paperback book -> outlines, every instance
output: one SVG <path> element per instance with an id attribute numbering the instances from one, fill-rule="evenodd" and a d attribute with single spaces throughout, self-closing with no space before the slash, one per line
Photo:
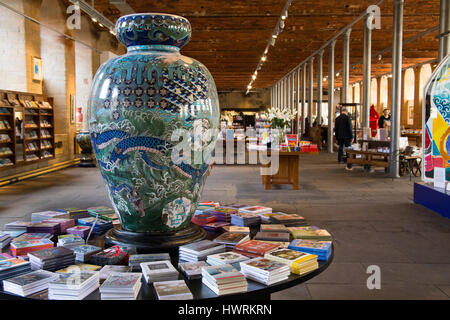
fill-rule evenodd
<path id="1" fill-rule="evenodd" d="M 128 272 L 132 272 L 132 268 L 130 266 L 118 265 L 106 265 L 102 267 L 99 272 L 99 278 L 100 280 L 104 280 L 108 278 L 109 275 L 113 272 L 118 272 L 123 273 Z"/>
<path id="2" fill-rule="evenodd" d="M 243 261 L 249 260 L 249 258 L 241 254 L 234 252 L 223 252 L 225 253 L 221 253 L 210 255 L 208 256 L 206 262 L 211 265 L 231 264 L 236 263 Z"/>
<path id="3" fill-rule="evenodd" d="M 235 268 L 228 264 L 222 264 L 222 265 L 203 267 L 202 270 L 202 283 L 204 284 L 214 292 L 218 295 L 231 294 L 236 293 L 247 292 L 248 286 L 245 276 Z"/>
<path id="4" fill-rule="evenodd" d="M 239 243 L 246 241 L 250 239 L 248 234 L 241 233 L 225 232 L 213 240 L 213 241 L 218 243 L 223 244 L 228 248 L 232 248 Z"/>
<path id="5" fill-rule="evenodd" d="M 225 252 L 226 248 L 224 244 L 220 244 L 209 240 L 203 240 L 196 242 L 185 245 L 179 247 L 179 260 L 186 262 L 194 262 L 202 260 L 206 260 L 207 255 L 216 253 Z"/>
<path id="6" fill-rule="evenodd" d="M 306 273 L 314 270 L 318 268 L 317 255 L 301 252 L 289 249 L 278 249 L 265 254 L 265 258 L 267 259 L 284 263 L 290 266 L 291 272 L 297 274 L 302 275 Z"/>
<path id="7" fill-rule="evenodd" d="M 18 256 L 26 255 L 31 252 L 37 251 L 49 248 L 53 248 L 54 244 L 51 240 L 47 239 L 40 239 L 38 240 L 30 240 L 16 241 L 12 241 L 10 245 L 11 251 L 12 254 L 17 257 Z"/>

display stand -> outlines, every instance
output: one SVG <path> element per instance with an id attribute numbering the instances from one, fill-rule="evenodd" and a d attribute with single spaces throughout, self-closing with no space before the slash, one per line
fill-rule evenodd
<path id="1" fill-rule="evenodd" d="M 105 246 L 119 245 L 135 247 L 138 253 L 144 253 L 159 252 L 171 250 L 185 244 L 203 239 L 205 238 L 205 231 L 196 225 L 191 223 L 187 228 L 177 232 L 157 233 L 133 232 L 127 231 L 120 228 L 114 228 L 108 231 L 105 236 Z"/>
<path id="2" fill-rule="evenodd" d="M 436 212 L 445 217 L 450 218 L 450 196 L 444 189 L 440 190 L 436 189 L 431 186 L 426 184 L 423 182 L 415 183 L 414 184 L 414 202 Z"/>

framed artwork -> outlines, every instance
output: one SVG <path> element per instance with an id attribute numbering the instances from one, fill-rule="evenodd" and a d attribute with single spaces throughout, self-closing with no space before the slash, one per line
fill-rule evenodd
<path id="1" fill-rule="evenodd" d="M 41 81 L 43 77 L 42 76 L 42 59 L 38 57 L 33 57 L 32 63 L 33 69 L 33 80 L 36 80 Z"/>
<path id="2" fill-rule="evenodd" d="M 75 95 L 71 94 L 70 97 L 70 122 L 71 124 L 75 124 L 75 118 L 76 112 L 75 108 L 76 104 L 76 99 Z"/>

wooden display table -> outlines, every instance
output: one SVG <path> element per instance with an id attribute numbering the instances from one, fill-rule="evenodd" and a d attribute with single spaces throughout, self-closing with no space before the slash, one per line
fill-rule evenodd
<path id="1" fill-rule="evenodd" d="M 279 167 L 277 173 L 272 175 L 262 175 L 262 182 L 265 186 L 265 190 L 270 190 L 272 184 L 292 184 L 294 190 L 299 190 L 299 156 L 303 154 L 318 154 L 318 152 L 295 152 L 279 151 Z M 271 162 L 267 164 L 262 164 L 262 168 L 268 168 L 271 166 Z M 271 151 L 268 151 L 268 156 L 271 156 Z"/>
<path id="2" fill-rule="evenodd" d="M 350 150 L 345 151 L 349 154 L 349 158 L 347 160 L 347 164 L 366 165 L 380 167 L 389 168 L 389 163 L 390 155 L 389 153 L 369 151 Z M 361 157 L 357 158 L 356 155 L 361 155 Z"/>
<path id="3" fill-rule="evenodd" d="M 415 142 L 416 146 L 420 148 L 422 145 L 422 133 L 408 133 L 404 132 L 406 133 L 401 133 L 401 136 L 404 137 L 408 137 L 408 140 L 415 140 Z"/>

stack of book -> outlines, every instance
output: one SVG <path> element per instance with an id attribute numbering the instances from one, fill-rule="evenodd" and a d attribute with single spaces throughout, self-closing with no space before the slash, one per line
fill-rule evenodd
<path id="1" fill-rule="evenodd" d="M 62 235 L 58 236 L 58 240 L 57 245 L 59 247 L 64 247 L 69 248 L 85 244 L 85 243 L 84 239 L 77 235 L 71 234 L 64 234 L 66 235 Z"/>
<path id="2" fill-rule="evenodd" d="M 260 231 L 255 235 L 254 240 L 276 241 L 279 242 L 289 242 L 290 240 L 290 234 L 285 232 L 262 232 Z"/>
<path id="3" fill-rule="evenodd" d="M 286 215 L 274 216 L 270 217 L 271 222 L 275 224 L 282 224 L 286 226 L 302 226 L 307 225 L 306 220 L 301 216 L 294 214 L 284 214 Z"/>
<path id="4" fill-rule="evenodd" d="M 206 262 L 211 265 L 231 264 L 249 260 L 249 258 L 241 254 L 234 252 L 223 252 L 225 253 L 221 253 L 208 256 Z"/>
<path id="5" fill-rule="evenodd" d="M 274 243 L 265 242 L 257 240 L 250 240 L 239 244 L 234 247 L 233 251 L 244 255 L 248 257 L 254 258 L 257 257 L 264 257 L 267 252 L 269 252 L 278 248 L 278 244 Z"/>
<path id="6" fill-rule="evenodd" d="M 219 221 L 215 221 L 217 222 L 208 223 L 204 225 L 203 224 L 203 229 L 207 230 L 205 231 L 216 232 L 222 229 L 223 227 L 231 225 L 227 222 Z"/>
<path id="7" fill-rule="evenodd" d="M 207 213 L 215 217 L 216 217 L 216 221 L 230 222 L 231 220 L 231 214 L 235 214 L 239 212 L 237 211 L 239 210 L 225 207 L 220 207 L 215 209 L 207 211 Z"/>
<path id="8" fill-rule="evenodd" d="M 272 211 L 272 208 L 261 206 L 250 206 L 242 208 L 239 209 L 239 213 L 248 213 L 260 215 L 273 212 Z"/>
<path id="9" fill-rule="evenodd" d="M 179 263 L 179 267 L 184 274 L 185 274 L 188 279 L 200 279 L 202 276 L 202 272 L 201 268 L 209 265 L 204 261 L 199 261 L 197 262 L 185 262 Z"/>
<path id="10" fill-rule="evenodd" d="M 289 265 L 291 272 L 300 275 L 302 275 L 318 268 L 317 256 L 312 254 L 297 251 L 289 249 L 279 249 L 266 253 L 264 257 L 270 260 L 281 262 Z"/>
<path id="11" fill-rule="evenodd" d="M 11 252 L 15 257 L 20 256 L 28 254 L 28 253 L 41 250 L 54 247 L 54 243 L 51 240 L 47 239 L 41 239 L 37 240 L 32 240 L 16 241 L 12 241 L 10 245 L 11 251 Z"/>
<path id="12" fill-rule="evenodd" d="M 332 241 L 332 238 L 328 231 L 324 229 L 321 229 L 315 226 L 307 226 L 305 227 L 290 227 L 288 228 L 292 235 L 294 239 L 316 240 L 325 241 Z"/>
<path id="13" fill-rule="evenodd" d="M 82 245 L 75 246 L 69 248 L 74 251 L 75 255 L 75 260 L 79 262 L 84 262 L 88 261 L 91 256 L 102 251 L 102 248 L 93 245 L 86 244 L 82 244 Z"/>
<path id="14" fill-rule="evenodd" d="M 290 268 L 287 264 L 270 260 L 265 258 L 259 257 L 246 261 L 240 262 L 241 270 L 245 277 L 254 281 L 262 283 L 266 285 L 271 285 L 278 282 L 286 280 L 290 274 Z"/>
<path id="15" fill-rule="evenodd" d="M 242 242 L 246 241 L 250 239 L 248 234 L 241 233 L 225 232 L 213 240 L 214 242 L 218 243 L 223 244 L 228 248 L 234 248 L 234 246 Z"/>
<path id="16" fill-rule="evenodd" d="M 319 261 L 327 261 L 331 255 L 332 247 L 332 241 L 323 241 L 309 240 L 295 239 L 289 244 L 288 249 L 299 251 L 312 254 L 317 255 Z"/>
<path id="17" fill-rule="evenodd" d="M 46 270 L 53 271 L 67 267 L 75 263 L 75 256 L 74 251 L 64 247 L 54 247 L 46 249 L 29 253 L 28 255 L 32 270 L 36 270 L 41 269 Z"/>
<path id="18" fill-rule="evenodd" d="M 179 275 L 177 269 L 172 265 L 170 261 L 156 261 L 152 262 L 147 262 L 141 263 L 142 272 L 147 283 L 151 283 L 161 281 L 177 280 Z"/>
<path id="19" fill-rule="evenodd" d="M 102 284 L 99 289 L 101 296 L 101 300 L 136 300 L 140 290 L 142 283 L 141 281 L 142 275 L 141 273 L 135 273 L 127 272 L 129 273 L 112 272 L 108 277 Z"/>
<path id="20" fill-rule="evenodd" d="M 141 271 L 141 267 L 140 264 L 144 262 L 164 261 L 165 260 L 170 261 L 170 255 L 167 253 L 157 253 L 153 254 L 138 254 L 130 255 L 128 260 L 128 264 L 132 269 L 133 272 Z"/>
<path id="21" fill-rule="evenodd" d="M 58 278 L 58 274 L 51 272 L 43 270 L 38 270 L 30 273 L 20 275 L 3 281 L 3 291 L 7 292 L 22 296 L 24 297 L 40 291 L 44 290 L 48 288 L 50 282 Z"/>
<path id="22" fill-rule="evenodd" d="M 108 265 L 122 264 L 126 264 L 128 256 L 128 252 L 119 246 L 115 245 L 102 251 L 92 255 L 89 260 L 92 264 L 103 266 Z"/>
<path id="23" fill-rule="evenodd" d="M 111 273 L 116 272 L 121 273 L 125 273 L 132 272 L 132 268 L 130 266 L 118 265 L 104 265 L 99 272 L 99 277 L 101 282 L 107 279 Z"/>
<path id="24" fill-rule="evenodd" d="M 246 227 L 255 225 L 260 224 L 261 220 L 259 215 L 250 213 L 242 212 L 239 211 L 238 213 L 234 214 L 231 215 L 231 224 L 237 226 L 241 226 Z"/>
<path id="25" fill-rule="evenodd" d="M 263 232 L 279 232 L 290 233 L 288 229 L 285 225 L 281 224 L 261 224 L 260 227 L 260 231 Z"/>
<path id="26" fill-rule="evenodd" d="M 241 233 L 247 234 L 250 235 L 250 229 L 249 227 L 235 226 L 226 226 L 222 227 L 222 230 L 226 232 Z"/>
<path id="27" fill-rule="evenodd" d="M 225 252 L 226 248 L 224 244 L 219 244 L 209 240 L 203 240 L 196 242 L 185 245 L 179 247 L 179 260 L 187 262 L 196 262 L 202 260 L 206 260 L 206 257 L 211 254 Z"/>
<path id="28" fill-rule="evenodd" d="M 89 213 L 86 209 L 76 208 L 64 208 L 60 209 L 57 209 L 58 212 L 60 212 L 68 214 L 70 219 L 74 219 L 76 223 L 78 219 L 81 218 L 89 217 Z"/>
<path id="29" fill-rule="evenodd" d="M 84 239 L 86 239 L 89 233 L 91 228 L 88 226 L 73 226 L 75 227 L 69 228 L 65 231 L 69 234 L 72 234 L 77 235 Z"/>
<path id="30" fill-rule="evenodd" d="M 191 222 L 199 226 L 203 226 L 203 225 L 211 223 L 215 221 L 216 221 L 216 217 L 210 215 L 205 213 L 200 213 L 202 214 L 196 214 L 191 218 Z"/>
<path id="31" fill-rule="evenodd" d="M 66 233 L 66 231 L 67 229 L 75 226 L 75 222 L 74 219 L 60 218 L 51 218 L 53 219 L 48 219 L 41 222 L 46 223 L 59 223 L 60 225 L 60 229 L 61 233 Z"/>
<path id="32" fill-rule="evenodd" d="M 22 259 L 15 258 L 1 255 L 0 258 L 0 281 L 6 279 L 20 275 L 31 271 L 31 267 L 29 262 Z"/>
<path id="33" fill-rule="evenodd" d="M 33 222 L 20 221 L 16 221 L 14 222 L 8 223 L 4 225 L 4 231 L 25 231 L 26 233 L 27 226 L 31 225 L 32 223 Z"/>
<path id="34" fill-rule="evenodd" d="M 106 221 L 99 218 L 98 219 L 93 217 L 88 217 L 86 218 L 82 218 L 78 219 L 78 224 L 82 226 L 88 226 L 92 228 L 93 228 L 93 233 L 97 235 L 103 234 L 104 233 L 110 229 L 114 227 L 111 221 Z"/>
<path id="35" fill-rule="evenodd" d="M 42 222 L 49 219 L 56 218 L 68 219 L 71 218 L 69 214 L 65 212 L 51 211 L 45 211 L 41 212 L 36 212 L 31 214 L 31 222 L 35 223 L 38 222 Z"/>
<path id="36" fill-rule="evenodd" d="M 251 207 L 249 205 L 237 204 L 228 204 L 230 205 L 225 205 L 225 207 L 234 209 L 239 210 L 247 207 Z"/>
<path id="37" fill-rule="evenodd" d="M 11 241 L 12 237 L 8 233 L 0 232 L 0 249 L 8 245 Z"/>
<path id="38" fill-rule="evenodd" d="M 81 300 L 97 289 L 99 286 L 99 273 L 91 271 L 86 271 L 82 271 L 73 273 L 58 273 L 59 277 L 49 283 L 48 290 L 48 298 L 51 300 Z"/>
<path id="39" fill-rule="evenodd" d="M 53 235 L 57 235 L 61 234 L 60 224 L 58 223 L 53 223 L 35 222 L 37 223 L 32 223 L 26 228 L 27 233 L 49 233 Z"/>
<path id="40" fill-rule="evenodd" d="M 192 300 L 193 298 L 192 294 L 184 281 L 185 280 L 173 280 L 171 281 L 167 281 L 155 282 L 153 285 L 156 293 L 159 300 Z"/>
<path id="41" fill-rule="evenodd" d="M 247 292 L 248 286 L 245 276 L 232 266 L 228 264 L 221 265 L 202 267 L 202 283 L 204 284 L 214 292 L 218 295 L 231 294 L 236 293 Z"/>

